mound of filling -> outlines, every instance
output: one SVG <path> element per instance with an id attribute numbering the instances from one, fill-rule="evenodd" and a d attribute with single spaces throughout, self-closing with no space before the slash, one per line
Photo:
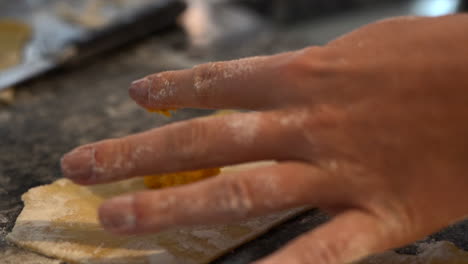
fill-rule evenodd
<path id="1" fill-rule="evenodd" d="M 171 173 L 154 175 L 146 176 L 144 178 L 144 183 L 147 187 L 152 188 L 159 188 L 170 187 L 180 185 L 187 184 L 202 180 L 220 174 L 221 170 L 220 168 L 212 168 L 208 169 L 205 169 L 190 171 Z"/>
<path id="2" fill-rule="evenodd" d="M 172 115 L 170 111 L 174 111 L 177 109 L 147 109 L 147 111 L 154 113 L 155 113 L 163 115 L 167 117 L 171 117 Z"/>
<path id="3" fill-rule="evenodd" d="M 144 184 L 149 188 L 162 188 L 175 186 L 192 183 L 198 181 L 220 174 L 221 170 L 220 168 L 211 168 L 207 169 L 203 169 L 199 170 L 171 173 L 154 175 L 144 176 Z M 147 111 L 164 115 L 171 118 L 171 111 L 174 111 L 178 109 L 147 109 Z M 235 113 L 235 111 L 219 111 L 213 115 L 224 115 L 228 114 Z"/>

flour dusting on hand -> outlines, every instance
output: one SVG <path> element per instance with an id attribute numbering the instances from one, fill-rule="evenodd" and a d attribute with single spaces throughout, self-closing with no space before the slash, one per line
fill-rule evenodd
<path id="1" fill-rule="evenodd" d="M 167 76 L 170 73 L 168 72 L 164 73 L 161 73 L 149 78 L 151 83 L 150 87 L 151 87 L 148 91 L 148 101 L 156 103 L 164 102 L 166 99 L 174 97 L 176 93 L 176 83 L 172 79 Z"/>
<path id="2" fill-rule="evenodd" d="M 246 115 L 231 116 L 228 120 L 227 124 L 226 124 L 231 132 L 236 143 L 248 145 L 253 144 L 259 132 L 259 127 L 261 119 L 259 114 L 248 114 Z"/>

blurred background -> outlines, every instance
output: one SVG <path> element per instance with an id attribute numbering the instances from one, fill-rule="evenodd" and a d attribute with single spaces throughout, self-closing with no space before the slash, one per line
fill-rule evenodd
<path id="1" fill-rule="evenodd" d="M 16 1 L 0 0 L 0 89 L 8 87 L 74 60 L 86 58 L 138 40 L 174 23 L 178 24 L 186 33 L 187 43 L 192 52 L 205 53 L 233 48 L 248 49 L 247 45 L 260 45 L 251 42 L 252 40 L 270 42 L 276 37 L 275 41 L 287 41 L 289 37 L 276 34 L 280 30 L 299 31 L 312 44 L 322 44 L 334 37 L 358 26 L 381 18 L 400 15 L 415 15 L 436 16 L 462 11 L 466 6 L 466 0 L 389 0 L 385 1 L 369 0 L 185 0 L 75 0 L 71 1 L 57 0 Z"/>
<path id="2" fill-rule="evenodd" d="M 132 81 L 155 72 L 185 68 L 209 61 L 225 60 L 256 55 L 264 55 L 323 44 L 362 25 L 384 18 L 406 15 L 439 16 L 463 11 L 468 8 L 467 1 L 455 0 L 232 0 L 0 0 L 0 263 L 25 263 L 17 259 L 26 253 L 7 244 L 3 238 L 11 229 L 22 207 L 20 195 L 32 187 L 48 183 L 60 177 L 59 159 L 65 153 L 76 146 L 103 139 L 128 135 L 172 122 L 209 114 L 208 110 L 187 109 L 176 111 L 171 118 L 149 114 L 128 98 L 127 88 Z M 221 259 L 216 263 L 246 263 L 271 252 L 296 236 L 327 220 L 324 215 L 313 210 L 292 220 Z M 428 238 L 449 240 L 468 251 L 468 223 L 460 223 Z M 31 254 L 33 264 L 38 256 Z"/>

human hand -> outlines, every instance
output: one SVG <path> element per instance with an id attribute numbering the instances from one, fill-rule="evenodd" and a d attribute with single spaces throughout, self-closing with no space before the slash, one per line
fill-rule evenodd
<path id="1" fill-rule="evenodd" d="M 333 214 L 331 221 L 300 237 L 260 263 L 264 264 L 295 263 L 312 263 L 335 264 L 348 263 L 370 254 L 400 246 L 418 239 L 468 215 L 468 15 L 457 15 L 437 18 L 396 18 L 369 25 L 333 41 L 327 45 L 277 55 L 201 65 L 192 69 L 154 74 L 132 84 L 129 95 L 144 108 L 240 108 L 258 111 L 231 115 L 200 118 L 173 124 L 124 138 L 108 140 L 80 147 L 65 156 L 62 161 L 63 174 L 81 184 L 103 183 L 141 175 L 215 167 L 260 160 L 278 160 L 276 165 L 225 175 L 180 187 L 137 193 L 109 200 L 100 208 L 100 218 L 104 227 L 113 232 L 127 234 L 154 232 L 178 226 L 229 222 L 305 205 L 317 206 Z"/>

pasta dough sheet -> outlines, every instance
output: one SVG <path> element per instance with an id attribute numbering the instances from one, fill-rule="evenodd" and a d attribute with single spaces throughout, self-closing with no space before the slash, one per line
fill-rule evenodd
<path id="1" fill-rule="evenodd" d="M 32 188 L 22 196 L 25 205 L 12 231 L 6 238 L 17 245 L 45 255 L 73 263 L 106 264 L 114 263 L 183 264 L 207 263 L 235 247 L 261 234 L 273 226 L 301 212 L 302 208 L 250 220 L 242 223 L 212 226 L 202 226 L 168 231 L 151 235 L 137 236 L 119 236 L 108 233 L 101 228 L 97 219 L 97 209 L 104 200 L 113 196 L 135 191 L 145 189 L 142 179 L 138 178 L 121 182 L 96 186 L 83 186 L 77 185 L 66 179 L 61 179 L 49 185 Z"/>

